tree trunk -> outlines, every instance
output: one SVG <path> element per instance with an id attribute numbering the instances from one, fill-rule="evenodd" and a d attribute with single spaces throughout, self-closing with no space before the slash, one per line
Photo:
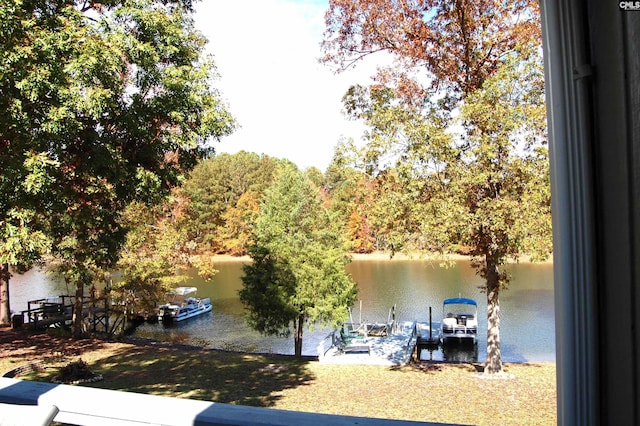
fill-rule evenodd
<path id="1" fill-rule="evenodd" d="M 83 307 L 84 285 L 82 281 L 83 280 L 79 280 L 76 285 L 75 299 L 74 303 L 74 307 L 72 321 L 72 335 L 74 339 L 78 339 L 82 338 L 84 334 L 83 323 Z"/>
<path id="2" fill-rule="evenodd" d="M 304 319 L 305 319 L 304 315 L 299 315 L 297 322 L 297 326 L 294 320 L 294 337 L 295 357 L 302 357 L 302 351 L 303 333 Z"/>
<path id="3" fill-rule="evenodd" d="M 487 305 L 487 353 L 484 374 L 495 374 L 502 373 L 503 369 L 501 357 L 500 332 L 500 308 L 499 304 L 500 276 L 497 262 L 487 256 L 486 259 L 486 283 Z"/>
<path id="4" fill-rule="evenodd" d="M 9 284 L 9 280 L 11 275 L 9 269 L 9 264 L 3 264 L 0 268 L 0 327 L 8 326 L 11 324 L 10 311 Z"/>

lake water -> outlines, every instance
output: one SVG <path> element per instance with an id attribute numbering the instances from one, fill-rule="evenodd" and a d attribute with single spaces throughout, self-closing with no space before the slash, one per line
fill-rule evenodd
<path id="1" fill-rule="evenodd" d="M 486 357 L 486 296 L 478 287 L 483 283 L 467 261 L 459 261 L 451 268 L 440 267 L 437 262 L 421 260 L 354 260 L 347 268 L 359 287 L 358 301 L 352 311 L 354 321 L 387 322 L 392 305 L 396 305 L 396 319 L 400 321 L 416 321 L 428 322 L 430 306 L 434 323 L 442 316 L 442 301 L 446 298 L 459 296 L 473 298 L 478 302 L 479 316 L 478 346 L 469 348 L 447 347 L 443 353 L 442 348 L 423 349 L 419 355 L 421 359 L 446 360 L 484 361 Z M 198 287 L 197 297 L 211 297 L 214 312 L 167 327 L 160 324 L 144 324 L 135 331 L 136 336 L 195 344 L 221 349 L 266 353 L 293 354 L 293 338 L 264 337 L 249 328 L 244 322 L 244 309 L 238 297 L 238 291 L 241 287 L 242 263 L 235 261 L 217 263 L 218 273 L 210 283 L 195 278 L 185 284 Z M 553 287 L 553 265 L 521 263 L 507 266 L 513 278 L 508 290 L 502 291 L 500 296 L 502 357 L 504 362 L 555 361 L 555 333 Z M 75 293 L 63 284 L 38 271 L 31 271 L 26 274 L 14 276 L 10 283 L 11 306 L 14 311 L 26 309 L 26 301 L 53 295 Z M 315 328 L 304 332 L 303 355 L 317 355 L 316 346 L 331 330 Z"/>

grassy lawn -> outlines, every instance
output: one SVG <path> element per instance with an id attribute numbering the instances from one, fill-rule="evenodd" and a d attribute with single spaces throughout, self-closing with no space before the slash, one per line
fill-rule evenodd
<path id="1" fill-rule="evenodd" d="M 94 339 L 73 341 L 66 338 L 0 329 L 0 375 L 31 361 L 43 362 L 44 370 L 18 377 L 24 379 L 48 381 L 58 374 L 59 368 L 80 358 L 88 364 L 94 372 L 104 376 L 104 380 L 86 385 L 99 388 L 281 409 L 360 416 L 450 423 L 488 425 L 556 425 L 556 409 L 555 363 L 530 364 L 525 363 L 505 364 L 505 370 L 513 377 L 508 379 L 486 379 L 477 373 L 483 368 L 477 364 L 451 364 L 424 362 L 396 368 L 372 366 L 334 365 L 321 364 L 311 359 L 299 360 L 288 356 L 258 355 L 226 352 L 172 344 L 107 342 Z"/>

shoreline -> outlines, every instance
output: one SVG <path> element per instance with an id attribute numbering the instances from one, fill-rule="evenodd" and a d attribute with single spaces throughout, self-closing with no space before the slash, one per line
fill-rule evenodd
<path id="1" fill-rule="evenodd" d="M 472 256 L 457 254 L 442 255 L 435 253 L 395 253 L 392 257 L 391 252 L 377 251 L 370 253 L 348 253 L 352 260 L 363 261 L 430 261 L 435 262 L 458 261 L 470 261 Z M 240 256 L 236 256 L 225 254 L 217 254 L 213 256 L 214 262 L 242 262 L 246 263 L 251 262 L 251 258 L 247 255 Z M 509 259 L 506 264 L 517 263 L 526 263 L 549 264 L 553 264 L 553 258 L 551 257 L 547 260 L 540 262 L 531 262 L 530 257 L 526 255 L 522 255 L 518 260 Z"/>
<path id="2" fill-rule="evenodd" d="M 0 358 L 8 358 L 21 357 L 32 353 L 38 355 L 56 350 L 67 345 L 71 347 L 69 351 L 80 355 L 84 352 L 99 350 L 107 346 L 123 346 L 181 350 L 187 352 L 200 351 L 204 353 L 221 354 L 243 356 L 257 356 L 277 359 L 278 358 L 319 363 L 318 356 L 310 355 L 304 355 L 300 357 L 290 354 L 225 349 L 199 345 L 195 343 L 167 341 L 144 337 L 128 336 L 121 336 L 117 338 L 110 338 L 103 335 L 89 335 L 77 340 L 68 335 L 52 333 L 45 330 L 34 330 L 27 328 L 14 329 L 10 327 L 0 327 Z M 457 361 L 435 360 L 422 360 L 413 358 L 409 364 L 438 365 L 470 365 L 483 366 L 485 361 Z M 556 361 L 542 360 L 544 361 L 504 361 L 503 365 L 556 365 Z M 327 365 L 360 366 L 363 364 L 324 364 Z M 385 367 L 387 366 L 373 365 L 375 367 Z M 0 371 L 0 376 L 7 372 Z"/>
<path id="3" fill-rule="evenodd" d="M 239 405 L 308 412 L 427 422 L 442 424 L 513 425 L 552 425 L 557 423 L 556 364 L 544 362 L 502 363 L 508 379 L 488 383 L 480 373 L 484 367 L 477 363 L 449 363 L 422 361 L 398 368 L 370 365 L 337 365 L 320 363 L 314 360 L 271 354 L 260 355 L 217 350 L 171 343 L 105 341 L 93 338 L 75 340 L 57 335 L 0 329 L 0 374 L 12 374 L 20 380 L 51 381 L 63 368 L 80 359 L 89 366 L 92 373 L 103 376 L 103 380 L 82 386 Z M 425 394 L 429 401 L 429 409 L 425 410 Z M 464 389 L 464 393 L 451 390 Z"/>

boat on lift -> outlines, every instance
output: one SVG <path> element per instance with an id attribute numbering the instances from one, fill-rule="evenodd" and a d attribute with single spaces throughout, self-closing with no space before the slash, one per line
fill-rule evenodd
<path id="1" fill-rule="evenodd" d="M 440 335 L 440 340 L 443 344 L 449 341 L 467 342 L 477 344 L 478 319 L 477 310 L 477 304 L 475 300 L 467 298 L 457 297 L 459 298 L 451 298 L 443 300 L 443 318 L 441 322 Z"/>

